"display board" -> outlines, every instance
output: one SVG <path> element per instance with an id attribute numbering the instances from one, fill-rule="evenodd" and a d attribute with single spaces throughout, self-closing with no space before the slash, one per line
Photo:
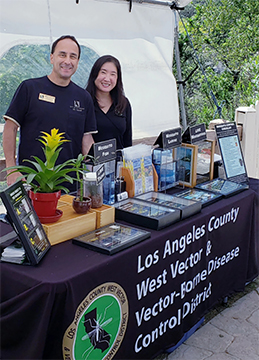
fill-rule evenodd
<path id="1" fill-rule="evenodd" d="M 25 250 L 29 262 L 33 265 L 37 265 L 50 248 L 51 246 L 46 234 L 36 213 L 33 207 L 21 181 L 19 181 L 0 193 L 1 198 L 6 208 L 9 222 L 12 224 L 22 243 Z"/>
<path id="2" fill-rule="evenodd" d="M 249 183 L 249 181 L 242 151 L 238 134 L 236 123 L 232 122 L 227 123 L 215 125 L 216 134 L 218 141 L 219 146 L 225 171 L 226 177 L 229 180 L 240 183 Z"/>

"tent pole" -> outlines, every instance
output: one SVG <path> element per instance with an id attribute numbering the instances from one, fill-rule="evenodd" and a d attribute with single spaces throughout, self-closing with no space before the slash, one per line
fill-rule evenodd
<path id="1" fill-rule="evenodd" d="M 184 97 L 184 91 L 182 77 L 180 60 L 179 43 L 178 22 L 178 18 L 175 10 L 175 19 L 174 38 L 175 58 L 177 68 L 178 80 L 177 82 L 179 87 L 179 96 L 180 106 L 181 116 L 183 131 L 185 131 L 187 127 L 186 114 L 185 110 Z"/>

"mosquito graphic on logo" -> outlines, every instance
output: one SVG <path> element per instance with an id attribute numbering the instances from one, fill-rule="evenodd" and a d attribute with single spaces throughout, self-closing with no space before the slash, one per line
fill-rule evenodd
<path id="1" fill-rule="evenodd" d="M 84 323 L 85 330 L 87 334 L 82 337 L 82 340 L 90 339 L 91 345 L 82 355 L 82 358 L 84 358 L 85 354 L 89 351 L 85 359 L 87 359 L 91 352 L 96 349 L 100 349 L 103 353 L 110 345 L 111 334 L 110 334 L 104 330 L 105 326 L 112 322 L 112 317 L 106 320 L 105 321 L 107 309 L 113 305 L 113 301 L 109 306 L 106 307 L 104 313 L 97 317 L 97 308 L 96 308 L 89 312 L 84 315 L 84 319 L 83 323 Z"/>
<path id="2" fill-rule="evenodd" d="M 126 294 L 124 290 L 119 284 L 113 282 L 109 282 L 100 285 L 94 289 L 85 297 L 76 310 L 74 319 L 68 327 L 63 338 L 63 358 L 74 360 L 102 360 L 107 358 L 112 359 L 118 350 L 122 342 L 127 327 L 128 317 L 128 302 Z"/>

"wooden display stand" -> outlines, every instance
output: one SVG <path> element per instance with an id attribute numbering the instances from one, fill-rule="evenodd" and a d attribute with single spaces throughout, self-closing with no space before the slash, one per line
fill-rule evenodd
<path id="1" fill-rule="evenodd" d="M 106 205 L 103 204 L 100 208 L 91 208 L 89 212 L 91 213 L 92 212 L 96 214 L 96 222 L 95 229 L 97 229 L 103 226 L 113 223 L 115 220 L 115 211 L 114 207 Z M 59 201 L 59 204 L 63 203 L 72 205 L 73 200 L 74 196 L 68 195 L 63 195 Z"/>
<path id="2" fill-rule="evenodd" d="M 58 209 L 62 210 L 63 214 L 61 218 L 55 223 L 43 224 L 42 225 L 51 244 L 54 245 L 65 241 L 88 232 L 95 230 L 96 222 L 96 213 L 92 212 L 89 212 L 85 214 L 77 214 L 74 210 L 71 205 L 65 202 L 59 201 L 58 205 Z"/>

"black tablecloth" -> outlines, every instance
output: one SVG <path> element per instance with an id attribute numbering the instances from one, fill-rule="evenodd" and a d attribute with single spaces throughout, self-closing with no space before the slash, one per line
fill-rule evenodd
<path id="1" fill-rule="evenodd" d="M 2 359 L 62 359 L 62 338 L 75 317 L 86 310 L 86 299 L 93 289 L 102 288 L 103 284 L 110 283 L 116 284 L 125 291 L 128 303 L 127 321 L 123 339 L 116 348 L 115 358 L 124 359 L 146 359 L 154 357 L 166 349 L 175 345 L 188 330 L 214 305 L 222 298 L 236 291 L 242 291 L 246 283 L 258 275 L 258 180 L 251 180 L 251 188 L 230 198 L 221 200 L 204 208 L 197 214 L 160 231 L 150 230 L 151 237 L 134 246 L 112 256 L 102 254 L 74 245 L 71 240 L 54 246 L 50 250 L 37 266 L 30 266 L 1 263 L 1 339 Z M 92 345 L 91 356 L 86 352 L 82 358 L 100 358 L 106 353 Z M 103 325 L 114 320 L 106 318 L 106 309 L 102 321 Z M 63 347 L 64 354 L 68 350 L 68 359 L 72 350 Z M 110 335 L 110 345 L 113 339 Z"/>

